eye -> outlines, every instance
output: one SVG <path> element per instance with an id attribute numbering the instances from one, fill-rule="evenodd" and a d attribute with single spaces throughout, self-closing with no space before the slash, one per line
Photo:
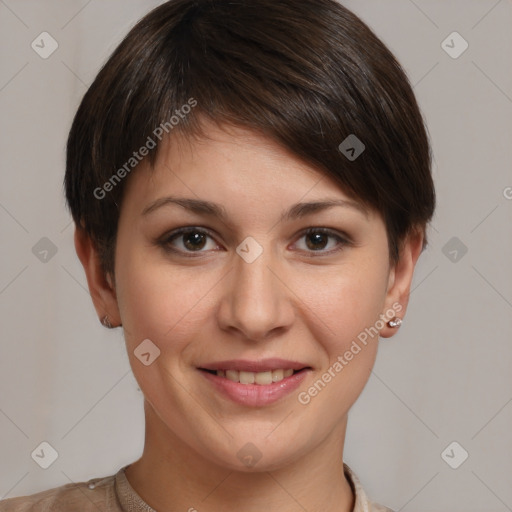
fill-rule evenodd
<path id="1" fill-rule="evenodd" d="M 209 232 L 199 228 L 193 227 L 181 228 L 164 236 L 158 243 L 165 251 L 184 254 L 188 256 L 193 256 L 195 252 L 199 255 L 219 247 L 214 241 L 212 236 Z M 351 244 L 349 238 L 334 231 L 326 228 L 309 228 L 307 231 L 303 232 L 299 240 L 304 240 L 305 242 L 302 247 L 299 246 L 299 250 L 310 253 L 315 253 L 319 256 L 336 252 Z"/>
<path id="2" fill-rule="evenodd" d="M 210 250 L 215 249 L 219 245 L 213 244 L 208 248 L 208 239 L 214 240 L 208 232 L 198 228 L 192 227 L 186 227 L 188 228 L 183 228 L 166 235 L 159 243 L 166 250 L 174 252 L 191 253 L 193 252 L 198 253 L 206 252 L 205 247 Z"/>
<path id="3" fill-rule="evenodd" d="M 344 237 L 336 232 L 326 228 L 310 228 L 302 234 L 300 240 L 305 240 L 305 248 L 299 249 L 308 252 L 319 252 L 322 254 L 335 252 L 342 249 L 345 246 L 349 245 L 348 237 Z M 324 250 L 330 245 L 332 249 L 330 250 Z M 331 239 L 331 243 L 329 243 L 329 239 Z"/>

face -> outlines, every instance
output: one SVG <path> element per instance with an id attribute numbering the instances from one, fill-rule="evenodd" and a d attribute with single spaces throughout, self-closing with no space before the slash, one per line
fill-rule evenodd
<path id="1" fill-rule="evenodd" d="M 105 306 L 116 310 L 124 329 L 130 364 L 155 420 L 165 426 L 176 440 L 220 466 L 248 470 L 244 455 L 255 449 L 264 456 L 257 466 L 259 470 L 275 468 L 309 453 L 345 425 L 347 413 L 367 382 L 376 356 L 378 337 L 367 335 L 377 329 L 388 336 L 381 314 L 394 317 L 392 307 L 406 295 L 412 272 L 411 265 L 401 275 L 389 263 L 386 230 L 381 216 L 350 198 L 330 178 L 305 164 L 273 142 L 245 129 L 208 127 L 208 138 L 185 141 L 177 138 L 162 148 L 155 169 L 138 168 L 129 178 L 121 208 L 115 259 L 115 303 Z M 406 307 L 404 299 L 397 312 Z"/>

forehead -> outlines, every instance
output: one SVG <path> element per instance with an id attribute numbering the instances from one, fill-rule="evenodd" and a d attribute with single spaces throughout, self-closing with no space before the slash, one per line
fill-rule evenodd
<path id="1" fill-rule="evenodd" d="M 270 138 L 247 128 L 229 125 L 218 126 L 212 123 L 203 123 L 201 136 L 187 136 L 176 133 L 161 142 L 158 148 L 158 157 L 152 169 L 145 160 L 136 168 L 126 185 L 125 194 L 130 201 L 149 201 L 166 192 L 179 192 L 190 196 L 208 197 L 212 200 L 225 201 L 227 197 L 243 197 L 247 200 L 269 203 L 274 200 L 278 202 L 296 201 L 305 196 L 310 199 L 328 196 L 349 199 L 349 195 L 325 172 L 307 163 Z"/>

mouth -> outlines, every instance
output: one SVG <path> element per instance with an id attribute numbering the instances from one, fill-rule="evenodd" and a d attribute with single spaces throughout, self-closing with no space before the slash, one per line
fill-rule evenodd
<path id="1" fill-rule="evenodd" d="M 216 369 L 198 368 L 202 371 L 209 373 L 218 377 L 223 377 L 233 382 L 245 385 L 255 384 L 263 386 L 283 381 L 286 378 L 301 372 L 312 369 L 310 367 L 304 367 L 300 369 L 286 368 L 270 369 L 256 372 L 232 369 Z"/>
<path id="2" fill-rule="evenodd" d="M 300 386 L 309 376 L 313 371 L 312 367 L 302 363 L 283 359 L 274 358 L 257 361 L 240 360 L 222 361 L 197 367 L 200 373 L 205 377 L 204 381 L 210 389 L 233 402 L 246 407 L 263 407 L 268 406 L 288 396 Z"/>
<path id="3" fill-rule="evenodd" d="M 312 368 L 306 364 L 298 361 L 289 360 L 281 358 L 266 358 L 258 360 L 249 360 L 243 359 L 219 361 L 203 365 L 199 369 L 216 376 L 221 377 L 233 382 L 245 385 L 255 384 L 264 386 L 279 382 L 299 372 Z"/>

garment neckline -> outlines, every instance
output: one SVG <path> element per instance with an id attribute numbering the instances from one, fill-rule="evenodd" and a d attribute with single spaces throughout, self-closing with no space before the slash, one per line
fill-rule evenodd
<path id="1" fill-rule="evenodd" d="M 126 512 L 158 512 L 148 505 L 139 495 L 131 485 L 126 476 L 125 471 L 129 464 L 119 469 L 115 477 L 115 493 L 123 511 Z M 353 493 L 355 497 L 354 506 L 351 512 L 369 512 L 369 503 L 365 492 L 357 476 L 347 464 L 343 462 L 344 471 Z"/>

